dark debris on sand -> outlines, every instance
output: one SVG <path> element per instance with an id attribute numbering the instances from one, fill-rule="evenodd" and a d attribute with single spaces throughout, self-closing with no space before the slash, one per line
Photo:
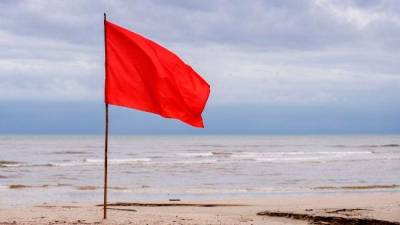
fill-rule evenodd
<path id="1" fill-rule="evenodd" d="M 394 222 L 374 219 L 366 218 L 350 218 L 334 216 L 321 216 L 308 214 L 294 213 L 287 212 L 267 211 L 257 213 L 257 215 L 262 216 L 280 217 L 306 221 L 310 222 L 311 224 L 322 225 L 400 225 L 400 222 Z"/>

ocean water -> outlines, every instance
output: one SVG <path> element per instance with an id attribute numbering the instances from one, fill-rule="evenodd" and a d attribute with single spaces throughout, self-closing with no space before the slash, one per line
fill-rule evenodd
<path id="1" fill-rule="evenodd" d="M 400 192 L 400 136 L 383 135 L 379 136 L 366 135 L 308 136 L 176 136 L 109 136 L 109 201 L 166 200 L 176 197 L 183 200 L 224 198 L 284 194 L 321 194 L 335 192 Z M 103 136 L 55 136 L 1 135 L 0 140 L 0 204 L 11 204 L 57 202 L 102 202 L 104 142 Z"/>

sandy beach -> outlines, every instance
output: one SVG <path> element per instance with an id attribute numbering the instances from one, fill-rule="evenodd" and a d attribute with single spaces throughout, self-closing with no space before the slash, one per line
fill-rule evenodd
<path id="1" fill-rule="evenodd" d="M 271 196 L 263 198 L 243 199 L 230 199 L 214 201 L 184 201 L 152 202 L 129 202 L 111 203 L 108 212 L 108 219 L 102 220 L 102 207 L 95 204 L 82 204 L 76 203 L 60 204 L 44 203 L 35 205 L 11 206 L 2 205 L 0 210 L 0 224 L 112 224 L 208 224 L 212 225 L 227 224 L 274 224 L 278 225 L 282 224 L 400 224 L 400 193 L 361 193 L 285 196 Z M 267 213 L 273 216 L 262 215 Z"/>

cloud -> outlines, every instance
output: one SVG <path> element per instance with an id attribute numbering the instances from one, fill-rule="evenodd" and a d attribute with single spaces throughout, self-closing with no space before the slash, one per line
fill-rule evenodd
<path id="1" fill-rule="evenodd" d="M 400 94 L 400 67 L 398 63 L 400 42 L 400 7 L 395 0 L 367 1 L 335 1 L 315 0 L 283 1 L 279 0 L 259 1 L 169 1 L 161 0 L 145 1 L 0 1 L 0 101 L 17 99 L 22 100 L 101 100 L 103 91 L 103 40 L 102 13 L 106 12 L 112 21 L 149 37 L 176 52 L 206 78 L 211 83 L 212 89 L 211 101 L 217 103 L 294 103 L 337 102 L 390 101 Z"/>
<path id="2" fill-rule="evenodd" d="M 373 24 L 374 23 L 379 23 L 392 22 L 396 24 L 400 24 L 400 19 L 399 15 L 392 12 L 388 11 L 388 6 L 387 1 L 379 1 L 371 2 L 365 1 L 363 5 L 360 1 L 351 2 L 341 1 L 315 0 L 316 5 L 325 12 L 329 14 L 337 19 L 339 23 L 346 23 L 359 29 L 364 29 Z M 391 5 L 390 8 L 394 6 Z"/>

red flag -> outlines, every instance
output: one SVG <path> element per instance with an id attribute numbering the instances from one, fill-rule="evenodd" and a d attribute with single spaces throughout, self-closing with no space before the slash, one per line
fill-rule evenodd
<path id="1" fill-rule="evenodd" d="M 106 66 L 105 93 L 105 102 L 109 104 L 127 107 L 157 114 L 167 118 L 174 118 L 196 127 L 204 127 L 203 121 L 201 116 L 210 92 L 210 87 L 208 83 L 188 65 L 185 64 L 178 56 L 154 42 L 126 29 L 105 20 Z"/>

